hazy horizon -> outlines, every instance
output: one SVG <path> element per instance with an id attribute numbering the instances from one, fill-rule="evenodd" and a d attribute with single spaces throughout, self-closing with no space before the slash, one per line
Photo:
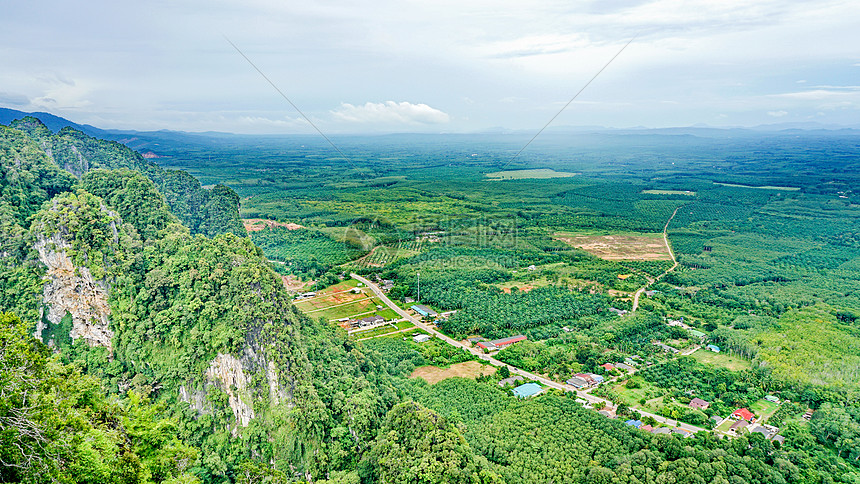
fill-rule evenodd
<path id="1" fill-rule="evenodd" d="M 598 2 L 490 2 L 376 3 L 366 6 L 340 1 L 304 5 L 257 1 L 239 7 L 226 2 L 190 2 L 125 5 L 99 1 L 84 8 L 56 1 L 39 4 L 15 3 L 7 5 L 0 23 L 6 38 L 0 53 L 0 106 L 23 111 L 43 111 L 104 129 L 210 131 L 244 134 L 309 134 L 315 131 L 225 39 L 229 39 L 325 133 L 471 133 L 497 129 L 537 131 L 631 39 L 636 38 L 555 121 L 552 126 L 602 126 L 616 129 L 682 127 L 704 124 L 713 127 L 746 127 L 782 123 L 817 123 L 828 126 L 857 126 L 860 115 L 860 32 L 856 28 L 860 13 L 853 2 L 682 2 L 678 0 L 631 0 L 612 5 Z"/>

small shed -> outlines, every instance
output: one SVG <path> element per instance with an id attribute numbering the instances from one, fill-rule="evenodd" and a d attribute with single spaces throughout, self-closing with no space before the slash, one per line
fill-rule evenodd
<path id="1" fill-rule="evenodd" d="M 721 351 L 719 347 L 715 345 L 711 344 L 709 344 L 708 346 L 707 344 L 707 349 L 713 352 L 719 353 Z"/>
<path id="2" fill-rule="evenodd" d="M 413 336 L 413 341 L 417 343 L 422 343 L 428 341 L 433 338 L 431 337 L 433 336 L 426 334 L 420 334 Z"/>
<path id="3" fill-rule="evenodd" d="M 763 398 L 766 400 L 773 403 L 779 403 L 779 399 L 775 396 L 771 395 L 768 395 Z"/>

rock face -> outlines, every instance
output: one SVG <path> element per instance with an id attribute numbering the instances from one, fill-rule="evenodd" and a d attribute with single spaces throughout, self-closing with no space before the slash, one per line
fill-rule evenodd
<path id="1" fill-rule="evenodd" d="M 227 394 L 229 406 L 235 418 L 234 436 L 238 433 L 238 427 L 246 427 L 256 415 L 253 406 L 254 396 L 260 397 L 258 389 L 252 388 L 247 375 L 265 370 L 267 388 L 271 404 L 276 406 L 281 402 L 292 404 L 290 396 L 280 384 L 276 365 L 246 346 L 241 359 L 229 354 L 218 353 L 205 372 L 205 381 L 204 389 L 190 390 L 183 384 L 179 389 L 180 400 L 189 403 L 191 408 L 197 411 L 199 415 L 210 413 L 211 409 L 205 398 L 207 387 L 216 386 Z"/>
<path id="2" fill-rule="evenodd" d="M 212 382 L 216 382 L 221 389 L 227 393 L 229 405 L 236 419 L 237 424 L 246 427 L 255 416 L 248 388 L 248 382 L 243 369 L 242 361 L 232 355 L 219 353 L 211 363 L 205 374 L 207 379 Z"/>
<path id="3" fill-rule="evenodd" d="M 86 267 L 75 267 L 65 250 L 71 247 L 58 233 L 48 238 L 40 237 L 35 245 L 40 260 L 47 268 L 48 281 L 43 289 L 44 317 L 53 324 L 59 325 L 67 312 L 72 318 L 72 328 L 69 336 L 74 340 L 81 337 L 91 346 L 102 346 L 112 352 L 112 339 L 114 334 L 109 327 L 110 308 L 108 304 L 108 290 L 103 282 L 96 281 Z M 44 328 L 40 325 L 37 329 L 35 336 L 41 339 L 41 333 Z"/>

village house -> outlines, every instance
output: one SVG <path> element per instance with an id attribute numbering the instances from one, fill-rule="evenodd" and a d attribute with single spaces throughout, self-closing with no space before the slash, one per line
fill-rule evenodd
<path id="1" fill-rule="evenodd" d="M 689 404 L 689 408 L 694 409 L 702 410 L 706 410 L 709 406 L 709 402 L 703 400 L 697 397 L 691 400 Z"/>
<path id="2" fill-rule="evenodd" d="M 745 420 L 749 422 L 755 422 L 755 415 L 746 408 L 741 408 L 734 411 L 731 416 L 735 419 L 740 419 Z"/>
<path id="3" fill-rule="evenodd" d="M 520 341 L 523 341 L 527 339 L 527 337 L 523 335 L 518 335 L 490 341 L 483 341 L 477 342 L 476 346 L 485 349 L 489 351 L 498 350 L 505 347 Z"/>
<path id="4" fill-rule="evenodd" d="M 520 381 L 524 381 L 523 377 L 519 375 L 514 375 L 507 378 L 501 380 L 497 383 L 501 387 L 517 385 L 515 384 Z"/>
<path id="5" fill-rule="evenodd" d="M 728 432 L 735 435 L 739 435 L 741 430 L 749 425 L 748 421 L 741 419 L 736 422 L 730 427 Z"/>
<path id="6" fill-rule="evenodd" d="M 659 347 L 665 351 L 665 352 L 669 352 L 675 354 L 679 353 L 679 350 L 673 347 L 667 345 L 661 342 L 653 342 L 654 345 Z"/>
<path id="7" fill-rule="evenodd" d="M 431 309 L 426 306 L 418 304 L 420 305 L 414 305 L 410 308 L 415 311 L 421 315 L 421 316 L 434 318 L 438 316 L 437 312 Z"/>
<path id="8" fill-rule="evenodd" d="M 578 389 L 585 388 L 589 386 L 589 382 L 587 380 L 577 377 L 572 377 L 566 381 L 567 384 L 572 386 Z"/>

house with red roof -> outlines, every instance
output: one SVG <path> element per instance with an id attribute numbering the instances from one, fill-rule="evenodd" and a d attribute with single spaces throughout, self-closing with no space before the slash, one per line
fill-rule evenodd
<path id="1" fill-rule="evenodd" d="M 526 340 L 528 338 L 523 335 L 518 335 L 490 341 L 483 341 L 476 343 L 476 346 L 486 349 L 490 351 L 497 350 L 517 342 Z"/>
<path id="2" fill-rule="evenodd" d="M 731 416 L 737 419 L 748 420 L 746 421 L 753 422 L 755 419 L 755 415 L 746 408 L 742 408 L 733 412 Z"/>
<path id="3" fill-rule="evenodd" d="M 599 366 L 603 367 L 605 370 L 609 371 L 614 369 L 616 367 L 610 363 L 606 363 Z"/>

